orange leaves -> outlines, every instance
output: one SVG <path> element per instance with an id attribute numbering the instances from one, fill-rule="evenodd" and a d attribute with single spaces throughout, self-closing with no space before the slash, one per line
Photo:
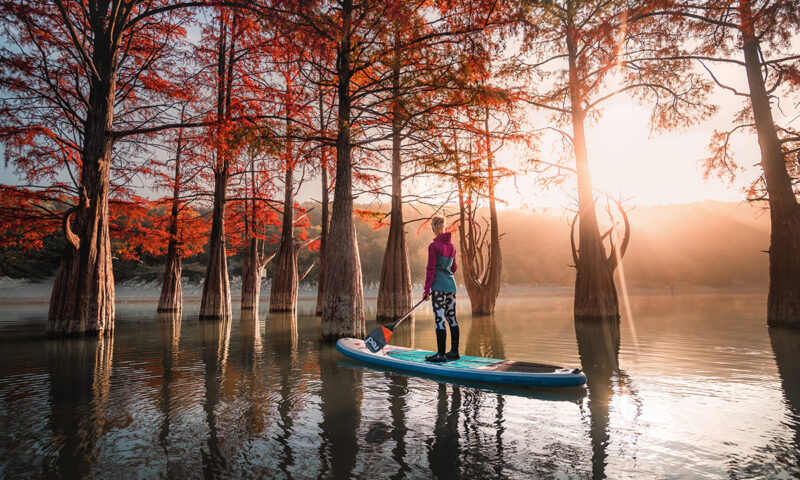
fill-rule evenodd
<path id="1" fill-rule="evenodd" d="M 172 218 L 170 205 L 172 200 L 168 199 L 152 202 L 141 200 L 137 202 L 112 202 L 110 210 L 112 246 L 116 255 L 127 260 L 137 260 L 142 256 L 157 257 L 166 254 L 168 245 L 171 238 L 177 242 L 179 254 L 185 258 L 202 253 L 210 228 L 209 222 L 195 210 L 186 207 L 179 209 L 177 218 Z M 176 232 L 174 237 L 170 232 L 174 225 Z"/>
<path id="2" fill-rule="evenodd" d="M 61 219 L 59 214 L 65 209 L 64 204 L 54 201 L 48 201 L 48 197 L 45 192 L 39 192 L 31 190 L 0 185 L 0 247 L 16 247 L 28 251 L 33 251 L 42 247 L 42 242 L 45 237 L 58 234 L 61 227 Z"/>
<path id="3" fill-rule="evenodd" d="M 389 215 L 386 213 L 374 210 L 362 209 L 354 209 L 354 215 L 360 219 L 360 220 L 368 225 L 374 230 L 378 230 L 386 226 L 389 226 Z"/>

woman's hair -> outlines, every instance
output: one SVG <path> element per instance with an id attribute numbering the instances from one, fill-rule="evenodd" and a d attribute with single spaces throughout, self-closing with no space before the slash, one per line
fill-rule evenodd
<path id="1" fill-rule="evenodd" d="M 444 229 L 446 221 L 444 216 L 437 216 L 439 215 L 432 217 L 431 221 L 431 225 L 432 229 L 436 229 L 442 231 L 444 231 Z"/>

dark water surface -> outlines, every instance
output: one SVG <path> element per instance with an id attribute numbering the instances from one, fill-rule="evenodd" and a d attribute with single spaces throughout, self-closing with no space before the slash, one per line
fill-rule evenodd
<path id="1" fill-rule="evenodd" d="M 43 337 L 47 306 L 0 306 L 0 478 L 55 477 L 151 478 L 155 477 L 376 478 L 527 478 L 797 478 L 800 474 L 800 333 L 765 328 L 765 298 L 761 295 L 699 295 L 670 297 L 632 297 L 632 321 L 624 317 L 619 328 L 573 323 L 570 297 L 509 297 L 500 300 L 496 316 L 471 318 L 464 298 L 459 307 L 463 348 L 467 354 L 582 366 L 588 377 L 588 388 L 558 390 L 494 389 L 486 386 L 455 384 L 367 368 L 343 358 L 332 346 L 317 342 L 319 319 L 312 315 L 313 302 L 301 302 L 298 316 L 262 312 L 223 323 L 197 321 L 197 304 L 188 304 L 182 319 L 154 316 L 154 304 L 120 304 L 113 337 L 96 339 L 48 340 Z M 392 343 L 431 350 L 435 342 L 429 308 L 397 331 Z"/>

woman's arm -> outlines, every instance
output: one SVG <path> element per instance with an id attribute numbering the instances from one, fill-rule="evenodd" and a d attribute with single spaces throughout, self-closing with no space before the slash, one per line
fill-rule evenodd
<path id="1" fill-rule="evenodd" d="M 430 243 L 428 250 L 428 260 L 426 270 L 426 278 L 423 296 L 425 297 L 429 295 L 435 275 L 437 256 L 436 248 L 434 243 Z"/>

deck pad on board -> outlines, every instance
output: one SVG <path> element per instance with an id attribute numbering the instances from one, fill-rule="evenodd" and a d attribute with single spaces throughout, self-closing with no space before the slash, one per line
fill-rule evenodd
<path id="1" fill-rule="evenodd" d="M 488 367 L 493 365 L 502 363 L 502 360 L 488 358 L 469 356 L 464 355 L 457 360 L 450 360 L 446 362 L 439 362 L 440 365 L 456 368 L 474 369 L 479 368 Z M 401 360 L 437 365 L 437 362 L 429 362 L 425 360 L 425 356 L 435 354 L 432 351 L 391 349 L 385 352 L 387 356 Z"/>

